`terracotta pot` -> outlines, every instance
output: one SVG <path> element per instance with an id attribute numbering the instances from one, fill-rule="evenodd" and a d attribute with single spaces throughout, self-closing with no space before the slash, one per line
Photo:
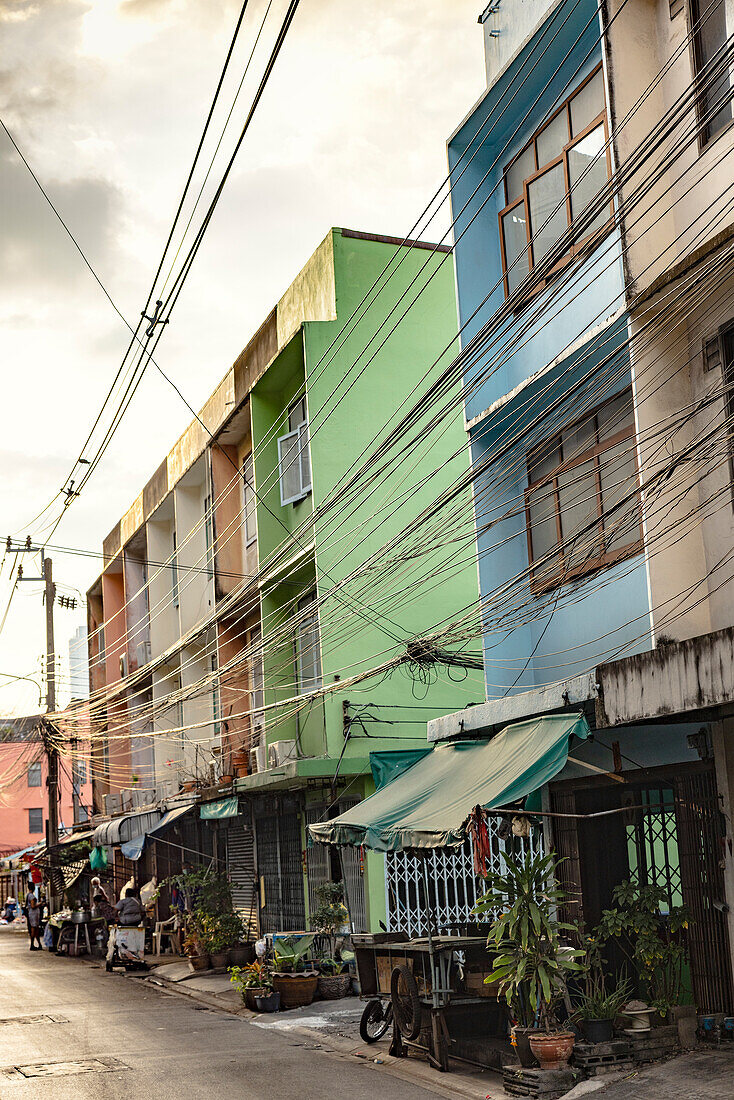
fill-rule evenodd
<path id="1" fill-rule="evenodd" d="M 233 776 L 230 774 L 222 775 L 219 781 L 219 786 L 223 787 L 231 785 L 233 781 Z"/>
<path id="2" fill-rule="evenodd" d="M 532 1031 L 529 1037 L 530 1048 L 538 1060 L 541 1070 L 555 1070 L 565 1068 L 573 1051 L 575 1038 L 572 1032 L 561 1032 L 549 1034 Z"/>
<path id="3" fill-rule="evenodd" d="M 210 958 L 208 954 L 202 954 L 204 955 L 193 956 L 189 956 L 189 962 L 190 968 L 194 971 L 200 971 L 208 969 L 210 965 Z"/>
<path id="4" fill-rule="evenodd" d="M 535 1068 L 538 1062 L 530 1048 L 529 1036 L 534 1030 L 530 1028 L 516 1026 L 512 1028 L 512 1042 L 520 1062 L 521 1067 L 526 1068 Z"/>
<path id="5" fill-rule="evenodd" d="M 243 765 L 234 765 L 235 776 L 238 778 L 242 778 L 246 777 L 249 773 L 247 765 L 243 763 Z"/>
<path id="6" fill-rule="evenodd" d="M 265 995 L 270 991 L 262 987 L 246 987 L 243 991 L 243 998 L 245 1005 L 249 1010 L 254 1012 L 257 1011 L 256 998 Z"/>
<path id="7" fill-rule="evenodd" d="M 315 972 L 288 973 L 276 972 L 273 976 L 273 989 L 281 993 L 281 1003 L 284 1008 L 291 1008 L 308 1006 L 313 1000 L 317 987 L 319 975 Z"/>
<path id="8" fill-rule="evenodd" d="M 184 792 L 193 792 L 196 788 L 196 781 L 192 780 L 183 781 L 181 785 Z"/>
<path id="9" fill-rule="evenodd" d="M 231 765 L 235 770 L 239 767 L 247 767 L 249 757 L 247 752 L 243 751 L 236 751 L 231 754 Z"/>
<path id="10" fill-rule="evenodd" d="M 230 959 L 230 964 L 236 966 L 243 966 L 254 961 L 255 957 L 255 952 L 254 943 L 237 943 L 231 948 L 229 953 Z"/>

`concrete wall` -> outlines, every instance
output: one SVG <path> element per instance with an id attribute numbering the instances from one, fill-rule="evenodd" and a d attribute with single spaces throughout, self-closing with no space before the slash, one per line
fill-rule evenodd
<path id="1" fill-rule="evenodd" d="M 563 0 L 501 0 L 496 5 L 496 10 L 484 20 L 483 29 L 486 74 L 488 87 L 492 84 L 544 21 L 552 9 L 563 6 Z"/>

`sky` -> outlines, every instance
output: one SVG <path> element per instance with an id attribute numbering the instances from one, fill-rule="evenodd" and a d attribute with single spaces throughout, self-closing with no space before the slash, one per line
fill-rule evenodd
<path id="1" fill-rule="evenodd" d="M 446 174 L 445 141 L 484 89 L 479 0 L 303 0 L 156 357 L 194 407 L 200 407 L 332 225 L 404 237 Z M 0 115 L 125 318 L 134 325 L 142 309 L 201 133 L 242 0 L 0 0 Z M 63 485 L 124 354 L 129 334 L 76 252 L 9 142 L 0 129 L 0 367 L 2 374 L 0 457 L 0 538 L 44 535 L 32 521 Z M 54 535 L 53 545 L 96 551 L 192 418 L 175 392 L 150 369 L 104 459 Z M 17 586 L 0 639 L 0 716 L 37 711 L 37 688 L 10 675 L 39 678 L 45 639 L 41 585 L 30 581 Z M 270 16 L 220 155 L 228 158 L 287 1 L 272 0 Z M 80 599 L 102 568 L 99 560 L 50 551 L 59 592 Z M 269 0 L 250 0 L 223 101 L 228 108 Z M 55 618 L 61 705 L 68 699 L 67 640 L 87 618 L 83 606 L 74 611 L 56 607 Z M 446 206 L 423 236 L 437 241 L 450 225 Z M 10 597 L 10 561 L 0 575 L 0 620 Z M 37 577 L 40 560 L 27 556 L 25 573 Z"/>

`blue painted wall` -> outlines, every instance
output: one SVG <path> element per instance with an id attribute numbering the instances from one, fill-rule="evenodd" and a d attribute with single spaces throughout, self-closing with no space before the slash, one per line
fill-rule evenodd
<path id="1" fill-rule="evenodd" d="M 471 428 L 472 461 L 479 472 L 475 485 L 480 584 L 486 611 L 484 645 L 488 698 L 496 697 L 577 674 L 600 660 L 649 648 L 648 591 L 642 555 L 607 569 L 602 576 L 566 587 L 540 601 L 533 599 L 528 586 L 510 583 L 529 566 L 523 496 L 527 484 L 526 451 L 630 381 L 620 241 L 617 231 L 607 236 L 591 256 L 564 276 L 562 293 L 551 287 L 518 315 L 504 318 L 498 213 L 505 205 L 502 170 L 559 102 L 563 102 L 601 61 L 595 0 L 569 0 L 554 11 L 450 140 L 448 148 L 456 245 L 456 274 L 463 349 L 471 350 L 465 370 L 465 412 L 470 422 L 503 398 L 505 403 Z M 477 334 L 490 321 L 492 334 L 480 344 Z M 524 625 L 509 627 L 524 603 Z M 615 313 L 622 315 L 616 323 L 607 323 Z"/>

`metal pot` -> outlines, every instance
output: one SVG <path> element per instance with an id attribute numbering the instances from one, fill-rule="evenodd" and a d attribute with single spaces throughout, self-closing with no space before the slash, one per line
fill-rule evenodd
<path id="1" fill-rule="evenodd" d="M 83 924 L 88 923 L 92 920 L 90 910 L 86 909 L 73 911 L 70 918 L 71 924 Z"/>

